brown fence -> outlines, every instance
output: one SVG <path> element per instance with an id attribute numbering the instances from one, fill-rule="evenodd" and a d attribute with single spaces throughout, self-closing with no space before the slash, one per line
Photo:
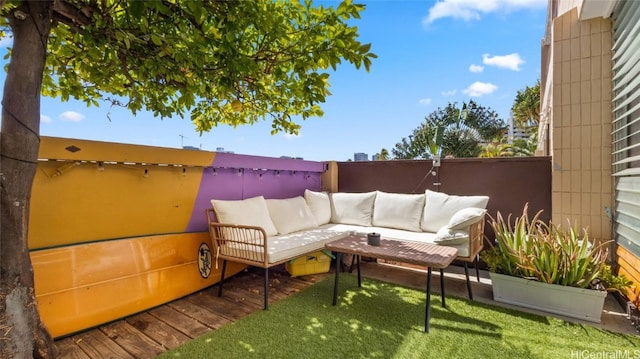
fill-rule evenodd
<path id="1" fill-rule="evenodd" d="M 337 162 L 337 190 L 343 192 L 364 192 L 378 190 L 387 192 L 406 193 L 423 193 L 426 189 L 457 195 L 486 195 L 490 197 L 487 209 L 489 214 L 494 217 L 499 210 L 505 216 L 512 212 L 515 217 L 521 215 L 525 204 L 529 202 L 529 213 L 533 214 L 539 210 L 543 210 L 542 220 L 549 221 L 551 217 L 551 157 L 527 157 L 525 158 L 492 158 L 442 159 L 440 168 L 432 168 L 432 160 L 409 160 Z M 484 231 L 488 236 L 493 235 L 488 231 Z"/>

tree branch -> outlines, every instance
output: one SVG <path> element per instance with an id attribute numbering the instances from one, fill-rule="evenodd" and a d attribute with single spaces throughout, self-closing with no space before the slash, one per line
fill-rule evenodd
<path id="1" fill-rule="evenodd" d="M 85 26 L 91 24 L 91 17 L 94 11 L 91 7 L 85 6 L 79 9 L 64 0 L 55 0 L 53 3 L 53 9 L 54 15 L 57 21 L 67 24 L 73 29 L 78 29 L 78 25 Z"/>

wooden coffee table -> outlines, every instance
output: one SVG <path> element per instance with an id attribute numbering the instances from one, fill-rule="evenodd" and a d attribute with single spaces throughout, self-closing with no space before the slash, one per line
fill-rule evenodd
<path id="1" fill-rule="evenodd" d="M 333 298 L 333 305 L 337 305 L 337 296 L 342 253 L 355 255 L 357 266 L 358 286 L 361 287 L 360 256 L 376 258 L 419 265 L 427 266 L 426 304 L 425 315 L 425 325 L 424 332 L 428 333 L 429 329 L 431 293 L 431 276 L 432 268 L 440 269 L 442 304 L 445 308 L 445 301 L 443 271 L 457 257 L 457 248 L 417 242 L 384 239 L 380 239 L 380 246 L 372 246 L 367 244 L 367 237 L 363 235 L 351 235 L 324 245 L 327 249 L 336 252 L 336 259 L 335 278 Z"/>

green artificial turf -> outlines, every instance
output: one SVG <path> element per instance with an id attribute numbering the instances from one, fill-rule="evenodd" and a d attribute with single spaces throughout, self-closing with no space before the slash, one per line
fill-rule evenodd
<path id="1" fill-rule="evenodd" d="M 453 297 L 447 297 L 447 308 L 441 308 L 440 295 L 432 295 L 432 314 L 429 334 L 424 333 L 425 292 L 365 278 L 362 288 L 358 288 L 355 275 L 345 274 L 340 277 L 339 305 L 332 306 L 333 276 L 271 305 L 268 311 L 260 311 L 198 338 L 180 347 L 162 354 L 161 358 L 433 358 L 640 358 L 640 337 L 615 333 L 547 317 L 539 316 Z"/>

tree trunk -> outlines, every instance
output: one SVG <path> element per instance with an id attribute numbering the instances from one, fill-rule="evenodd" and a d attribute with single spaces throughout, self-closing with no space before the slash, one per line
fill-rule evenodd
<path id="1" fill-rule="evenodd" d="M 40 101 L 41 86 L 46 56 L 47 43 L 51 27 L 53 0 L 47 1 L 37 0 L 23 2 L 8 15 L 14 40 L 10 63 L 5 83 L 2 104 L 2 119 L 0 143 L 0 358 L 54 358 L 56 353 L 52 338 L 42 323 L 39 315 L 35 296 L 33 271 L 27 242 L 28 234 L 29 205 L 32 185 L 36 170 L 39 147 Z"/>

